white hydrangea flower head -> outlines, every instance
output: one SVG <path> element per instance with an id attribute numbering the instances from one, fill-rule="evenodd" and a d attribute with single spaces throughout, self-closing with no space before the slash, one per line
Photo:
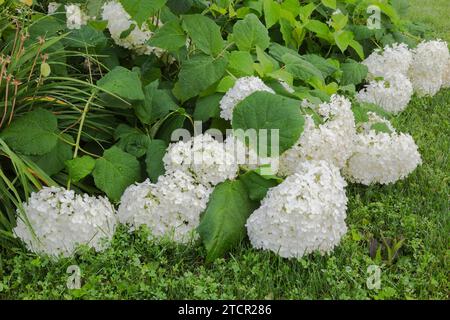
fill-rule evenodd
<path id="1" fill-rule="evenodd" d="M 199 183 L 191 176 L 179 170 L 167 173 L 159 178 L 157 183 L 153 184 L 148 179 L 144 182 L 130 186 L 126 189 L 122 197 L 118 212 L 118 217 L 120 222 L 129 226 L 131 231 L 138 229 L 142 225 L 147 226 L 151 233 L 152 237 L 158 238 L 167 237 L 176 242 L 182 243 L 186 243 L 198 236 L 195 231 L 200 222 L 200 215 L 206 208 L 212 188 Z"/>
<path id="2" fill-rule="evenodd" d="M 409 72 L 409 76 L 415 92 L 422 96 L 425 95 L 429 95 L 434 96 L 440 89 L 443 85 L 446 70 L 445 66 L 446 66 L 450 57 L 448 47 L 446 42 L 439 40 L 435 40 L 433 41 L 425 41 L 419 44 L 414 51 L 413 61 Z"/>
<path id="3" fill-rule="evenodd" d="M 373 80 L 361 90 L 357 93 L 356 98 L 358 101 L 372 103 L 378 105 L 386 111 L 396 114 L 404 110 L 409 103 L 413 94 L 413 87 L 411 82 L 405 75 L 398 73 L 395 73 L 385 76 L 384 80 Z"/>
<path id="4" fill-rule="evenodd" d="M 60 6 L 60 4 L 56 2 L 50 2 L 48 5 L 48 14 L 50 14 L 50 15 L 55 13 Z"/>
<path id="5" fill-rule="evenodd" d="M 228 179 L 234 179 L 238 172 L 239 167 L 234 158 L 233 154 L 226 147 L 224 143 L 216 140 L 209 134 L 200 134 L 185 142 L 181 141 L 170 145 L 163 159 L 164 165 L 167 172 L 180 170 L 192 175 L 201 183 L 206 184 L 216 185 Z"/>
<path id="6" fill-rule="evenodd" d="M 325 161 L 307 161 L 300 164 L 296 172 L 279 185 L 269 190 L 266 196 L 262 201 L 260 208 L 253 212 L 247 221 L 246 226 L 252 246 L 259 249 L 270 250 L 286 258 L 298 258 L 315 251 L 323 253 L 329 253 L 338 245 L 347 228 L 345 223 L 347 204 L 345 189 L 346 183 L 340 174 L 339 169 Z"/>
<path id="7" fill-rule="evenodd" d="M 370 185 L 375 183 L 384 184 L 390 184 L 406 177 L 412 172 L 422 163 L 421 157 L 413 138 L 409 134 L 399 133 L 392 131 L 391 133 L 381 132 L 377 132 L 371 128 L 373 123 L 381 122 L 374 117 L 372 124 L 362 125 L 363 132 L 358 134 L 355 141 L 354 153 L 347 162 L 343 170 L 344 174 L 350 181 L 366 185 Z M 388 125 L 389 130 L 393 130 L 392 125 Z"/>
<path id="8" fill-rule="evenodd" d="M 69 5 L 65 5 L 66 15 L 66 20 L 67 28 L 72 30 L 75 29 L 79 29 L 83 26 L 87 24 L 89 20 L 89 16 L 81 9 L 80 5 L 76 4 L 71 4 Z"/>
<path id="9" fill-rule="evenodd" d="M 24 241 L 28 249 L 33 252 L 57 257 L 61 255 L 66 257 L 72 255 L 80 244 L 87 245 L 98 251 L 105 249 L 112 238 L 115 230 L 116 222 L 115 210 L 111 203 L 104 197 L 94 197 L 86 194 L 82 195 L 75 194 L 74 190 L 69 190 L 59 187 L 45 187 L 37 193 L 32 193 L 28 202 L 23 204 L 25 216 L 18 210 L 17 226 L 14 230 L 15 235 Z"/>
<path id="10" fill-rule="evenodd" d="M 377 77 L 385 77 L 391 74 L 402 74 L 406 76 L 407 74 L 413 59 L 413 54 L 406 44 L 402 43 L 394 43 L 392 46 L 386 45 L 383 50 L 376 50 L 361 63 L 368 67 L 369 71 L 367 79 L 372 80 Z"/>
<path id="11" fill-rule="evenodd" d="M 316 127 L 313 119 L 310 115 L 305 117 L 304 131 L 295 145 L 280 156 L 280 174 L 286 176 L 294 173 L 299 163 L 308 160 L 325 160 L 340 168 L 344 166 L 347 159 L 352 155 L 353 149 L 353 141 L 356 135 L 356 131 L 354 115 L 351 109 L 351 102 L 343 96 L 333 95 L 329 103 L 323 103 L 315 108 L 318 114 L 323 117 L 324 123 Z"/>
<path id="12" fill-rule="evenodd" d="M 226 120 L 232 121 L 233 111 L 237 104 L 255 92 L 262 91 L 269 92 L 274 94 L 275 92 L 263 82 L 260 78 L 252 76 L 244 77 L 237 79 L 233 87 L 229 89 L 225 95 L 222 98 L 220 102 L 220 109 L 221 107 L 220 117 Z"/>
<path id="13" fill-rule="evenodd" d="M 102 19 L 107 21 L 107 26 L 112 38 L 116 44 L 123 47 L 134 51 L 139 54 L 145 55 L 149 55 L 153 53 L 160 58 L 164 54 L 165 50 L 155 47 L 151 47 L 146 44 L 148 40 L 152 37 L 154 33 L 150 29 L 147 23 L 144 23 L 140 28 L 137 24 L 126 11 L 123 7 L 122 4 L 116 1 L 109 1 L 102 6 Z M 134 25 L 134 29 L 125 37 L 121 38 L 122 32 L 129 30 L 132 25 Z M 159 27 L 163 24 L 159 21 L 155 22 Z"/>

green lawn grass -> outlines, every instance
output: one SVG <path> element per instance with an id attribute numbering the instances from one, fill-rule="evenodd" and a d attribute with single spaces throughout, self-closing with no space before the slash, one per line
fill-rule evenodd
<path id="1" fill-rule="evenodd" d="M 430 27 L 429 37 L 440 38 L 450 43 L 450 23 L 449 19 L 450 9 L 450 1 L 446 0 L 409 0 L 410 6 L 407 18 L 414 22 L 422 23 Z"/>
<path id="2" fill-rule="evenodd" d="M 81 253 L 72 259 L 66 259 L 56 263 L 18 249 L 13 252 L 0 253 L 0 298 L 38 298 L 53 299 L 57 298 L 178 299 L 208 299 L 212 298 L 237 299 L 269 298 L 306 299 L 366 298 L 385 299 L 393 298 L 448 299 L 449 210 L 450 90 L 443 90 L 432 98 L 415 98 L 406 111 L 393 119 L 395 127 L 414 136 L 423 158 L 423 164 L 408 178 L 393 185 L 365 187 L 353 185 L 346 190 L 349 198 L 348 223 L 349 231 L 338 248 L 330 256 L 311 255 L 299 260 L 287 260 L 270 253 L 254 250 L 246 241 L 228 257 L 206 265 L 203 260 L 204 252 L 201 245 L 183 246 L 149 243 L 144 232 L 131 235 L 122 230 L 116 234 L 112 247 L 102 254 Z M 425 1 L 413 0 L 410 16 L 429 24 L 437 35 L 449 41 L 449 23 L 445 15 L 449 12 L 450 0 Z M 370 239 L 382 241 L 382 237 L 405 241 L 393 263 L 375 261 L 370 255 Z M 77 290 L 67 290 L 67 267 L 75 264 L 81 268 L 83 288 Z M 368 276 L 367 267 L 374 264 L 381 266 L 381 289 L 369 290 L 366 284 Z"/>

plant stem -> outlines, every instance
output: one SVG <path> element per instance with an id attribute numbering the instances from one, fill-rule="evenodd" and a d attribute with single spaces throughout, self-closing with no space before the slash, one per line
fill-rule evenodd
<path id="1" fill-rule="evenodd" d="M 80 125 L 78 131 L 76 140 L 74 153 L 73 158 L 74 159 L 78 156 L 78 152 L 80 148 L 81 135 L 83 130 L 84 123 L 88 112 L 89 111 L 89 107 L 96 94 L 96 90 L 94 90 L 85 105 L 83 112 L 81 116 Z M 68 191 L 70 188 L 71 183 L 71 179 L 69 176 L 67 187 Z"/>

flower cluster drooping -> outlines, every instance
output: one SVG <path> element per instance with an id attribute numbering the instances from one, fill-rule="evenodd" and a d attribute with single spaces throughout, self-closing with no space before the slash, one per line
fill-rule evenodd
<path id="1" fill-rule="evenodd" d="M 40 192 L 32 193 L 28 203 L 23 204 L 24 214 L 18 209 L 17 225 L 14 231 L 15 235 L 24 241 L 29 250 L 36 253 L 54 256 L 71 256 L 79 245 L 86 245 L 100 251 L 107 247 L 108 243 L 112 238 L 115 230 L 116 222 L 115 209 L 107 199 L 102 197 L 97 198 L 86 195 L 77 195 L 74 191 L 56 187 L 44 187 Z"/>
<path id="2" fill-rule="evenodd" d="M 129 226 L 131 231 L 137 229 L 142 225 L 147 226 L 150 231 L 152 236 L 158 238 L 167 237 L 174 241 L 184 243 L 188 242 L 197 236 L 195 230 L 199 224 L 200 220 L 200 214 L 205 210 L 212 188 L 197 182 L 193 177 L 179 170 L 177 170 L 160 177 L 157 183 L 153 184 L 148 180 L 142 183 L 133 185 L 127 188 L 122 197 L 120 206 L 118 210 L 118 217 L 120 222 Z"/>
<path id="3" fill-rule="evenodd" d="M 391 46 L 387 46 L 382 50 L 376 50 L 361 63 L 368 67 L 368 80 L 373 80 L 378 77 L 385 77 L 391 74 L 402 74 L 406 76 L 413 60 L 413 53 L 411 52 L 406 44 L 398 44 L 396 43 Z"/>
<path id="4" fill-rule="evenodd" d="M 107 21 L 107 26 L 112 38 L 116 44 L 123 47 L 134 51 L 139 54 L 149 55 L 153 53 L 159 57 L 164 53 L 165 50 L 147 45 L 148 40 L 154 35 L 147 23 L 143 23 L 140 27 L 136 22 L 132 20 L 130 15 L 125 10 L 120 2 L 114 1 L 109 1 L 102 6 L 102 19 Z M 161 26 L 161 22 L 155 18 L 154 26 Z M 126 31 L 131 30 L 128 35 L 124 36 Z"/>
<path id="5" fill-rule="evenodd" d="M 345 192 L 346 182 L 341 176 L 338 168 L 324 161 L 307 161 L 301 163 L 294 174 L 290 176 L 279 185 L 269 190 L 260 207 L 249 218 L 246 225 L 250 241 L 255 248 L 273 251 L 283 257 L 299 257 L 317 250 L 323 253 L 330 252 L 339 243 L 341 238 L 346 232 L 347 228 L 345 223 L 347 198 Z"/>
<path id="6" fill-rule="evenodd" d="M 409 79 L 404 74 L 399 73 L 385 75 L 384 80 L 372 80 L 363 90 L 359 91 L 356 97 L 358 101 L 372 103 L 381 107 L 385 110 L 392 113 L 397 113 L 403 111 L 407 106 L 410 101 L 413 94 L 413 87 Z"/>
<path id="7" fill-rule="evenodd" d="M 420 95 L 430 95 L 432 96 L 436 94 L 444 84 L 445 75 L 448 69 L 448 65 L 450 57 L 448 47 L 446 42 L 438 40 L 432 41 L 425 41 L 419 44 L 414 51 L 414 57 L 409 71 L 409 75 L 415 91 Z"/>
<path id="8" fill-rule="evenodd" d="M 412 172 L 416 167 L 422 163 L 420 154 L 417 146 L 411 136 L 407 134 L 395 132 L 389 122 L 385 120 L 378 121 L 372 116 L 368 123 L 361 126 L 364 132 L 357 134 L 355 142 L 354 151 L 343 170 L 344 175 L 351 181 L 368 185 L 375 183 L 386 184 L 393 183 L 400 179 L 404 178 Z M 387 126 L 392 132 L 377 132 L 371 128 L 374 123 L 388 123 Z"/>
<path id="9" fill-rule="evenodd" d="M 220 117 L 226 120 L 232 121 L 233 111 L 237 104 L 255 92 L 262 91 L 270 92 L 271 93 L 276 93 L 264 83 L 260 78 L 252 76 L 237 79 L 233 87 L 229 90 L 227 92 L 221 100 L 220 105 L 221 112 L 220 113 Z"/>
<path id="10" fill-rule="evenodd" d="M 413 60 L 413 54 L 409 49 L 406 44 L 394 44 L 391 46 L 386 46 L 383 51 L 378 50 L 374 52 L 365 60 L 362 63 L 366 65 L 369 71 L 367 78 L 370 82 L 356 95 L 357 101 L 377 104 L 388 112 L 397 113 L 404 110 L 410 101 L 413 94 L 413 87 L 411 82 L 407 77 L 409 69 Z"/>
<path id="11" fill-rule="evenodd" d="M 367 78 L 369 84 L 356 95 L 357 101 L 364 102 L 375 103 L 384 109 L 389 112 L 396 113 L 404 110 L 407 106 L 414 92 L 420 95 L 434 95 L 443 87 L 449 86 L 450 70 L 450 56 L 447 43 L 440 40 L 424 41 L 418 45 L 416 49 L 410 50 L 406 44 L 394 44 L 391 46 L 386 46 L 383 51 L 378 50 L 373 53 L 365 60 L 362 63 L 368 67 L 369 72 Z"/>
<path id="12" fill-rule="evenodd" d="M 341 169 L 344 166 L 346 161 L 352 154 L 354 137 L 356 133 L 354 116 L 351 107 L 350 101 L 344 97 L 337 95 L 333 95 L 329 103 L 320 104 L 314 111 L 324 118 L 324 123 L 316 126 L 312 117 L 308 115 L 305 119 L 305 123 L 304 130 L 297 143 L 289 150 L 282 155 L 280 161 L 280 174 L 285 175 L 293 174 L 299 162 L 309 160 L 325 160 Z"/>
<path id="13" fill-rule="evenodd" d="M 208 134 L 202 134 L 193 138 L 186 142 L 181 141 L 170 145 L 166 154 L 163 159 L 165 168 L 167 172 L 178 170 L 191 174 L 200 182 L 206 185 L 208 184 L 215 185 L 228 179 L 234 179 L 238 171 L 238 165 L 235 160 L 232 150 L 229 150 L 224 143 L 218 141 Z"/>

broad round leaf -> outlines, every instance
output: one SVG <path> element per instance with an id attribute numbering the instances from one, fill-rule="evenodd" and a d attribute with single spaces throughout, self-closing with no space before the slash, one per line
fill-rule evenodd
<path id="1" fill-rule="evenodd" d="M 113 147 L 105 151 L 103 157 L 96 160 L 96 164 L 93 173 L 95 184 L 99 189 L 105 192 L 112 201 L 119 201 L 125 189 L 130 185 L 140 179 L 140 165 L 137 159 L 132 155 L 123 151 L 119 147 Z"/>
<path id="2" fill-rule="evenodd" d="M 86 156 L 79 157 L 71 160 L 66 160 L 65 164 L 68 170 L 69 176 L 72 180 L 73 181 L 75 182 L 79 181 L 89 175 L 94 169 L 96 162 L 92 157 L 86 155 Z"/>
<path id="3" fill-rule="evenodd" d="M 207 17 L 200 14 L 189 15 L 183 16 L 183 26 L 186 31 L 189 35 L 193 42 L 200 50 L 209 55 L 218 55 L 223 49 L 225 43 L 221 35 L 220 27 L 211 19 Z"/>
<path id="4" fill-rule="evenodd" d="M 152 37 L 149 42 L 149 45 L 165 49 L 169 51 L 175 51 L 185 46 L 186 44 L 186 35 L 183 30 L 178 20 L 173 20 L 166 23 L 161 27 L 157 29 Z"/>
<path id="5" fill-rule="evenodd" d="M 54 149 L 58 141 L 57 126 L 57 119 L 50 111 L 42 109 L 36 109 L 14 120 L 9 127 L 4 130 L 0 136 L 14 151 L 27 155 L 42 155 L 47 153 Z"/>
<path id="6" fill-rule="evenodd" d="M 108 92 L 112 93 L 121 97 L 122 98 L 130 100 L 144 100 L 144 95 L 141 82 L 137 73 L 120 66 L 117 66 L 97 82 L 98 86 Z"/>
<path id="7" fill-rule="evenodd" d="M 196 96 L 203 91 L 222 78 L 222 77 L 225 72 L 228 61 L 226 57 L 222 57 L 215 59 L 209 56 L 203 55 L 196 55 L 183 63 L 180 72 L 178 81 L 175 85 L 173 92 L 176 97 L 183 101 L 185 101 Z"/>
<path id="8" fill-rule="evenodd" d="M 233 28 L 233 38 L 239 50 L 244 51 L 250 51 L 257 46 L 264 50 L 269 47 L 270 42 L 270 38 L 268 32 L 266 28 L 254 14 L 248 14 L 244 19 L 237 22 L 236 23 Z"/>
<path id="9" fill-rule="evenodd" d="M 50 176 L 55 175 L 63 169 L 65 165 L 65 161 L 72 157 L 72 145 L 66 142 L 74 143 L 74 139 L 70 135 L 66 134 L 61 134 L 62 139 L 58 139 L 55 147 L 49 152 L 43 155 L 39 156 L 30 156 L 33 162 L 37 165 L 46 173 Z"/>
<path id="10" fill-rule="evenodd" d="M 237 105 L 233 112 L 233 121 L 232 126 L 234 130 L 239 129 L 247 130 L 254 129 L 259 136 L 260 129 L 267 129 L 269 135 L 271 129 L 279 129 L 279 150 L 280 154 L 292 147 L 298 140 L 303 130 L 304 123 L 304 119 L 300 112 L 300 103 L 299 101 L 266 92 L 255 92 Z M 273 154 L 274 150 L 269 136 L 267 139 L 268 144 L 267 149 L 269 155 Z"/>
<path id="11" fill-rule="evenodd" d="M 341 65 L 341 68 L 343 72 L 341 83 L 341 85 L 355 84 L 356 85 L 360 83 L 366 78 L 368 71 L 368 70 L 367 66 L 350 59 L 348 59 L 347 62 Z"/>

